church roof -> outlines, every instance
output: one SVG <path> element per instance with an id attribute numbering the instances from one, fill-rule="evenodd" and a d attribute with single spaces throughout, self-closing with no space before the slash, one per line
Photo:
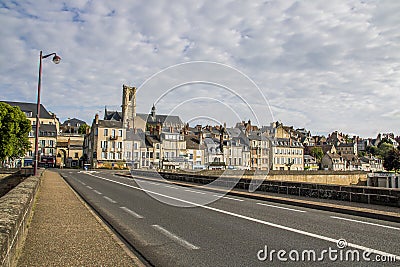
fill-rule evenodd
<path id="1" fill-rule="evenodd" d="M 118 121 L 122 121 L 122 112 L 116 111 L 106 111 L 104 115 L 104 120 Z"/>
<path id="2" fill-rule="evenodd" d="M 179 116 L 173 115 L 155 115 L 153 118 L 152 114 L 138 113 L 136 115 L 145 121 L 150 124 L 154 124 L 158 123 L 172 125 L 183 125 L 183 123 Z M 106 111 L 104 115 L 104 120 L 107 121 L 122 121 L 122 112 L 116 111 Z"/>
<path id="3" fill-rule="evenodd" d="M 147 121 L 147 123 L 152 124 L 158 123 L 165 124 L 179 125 L 183 125 L 183 123 L 179 116 L 173 115 L 157 115 L 157 113 L 154 117 L 150 114 L 141 113 L 137 113 L 137 116 L 144 120 L 145 121 Z"/>

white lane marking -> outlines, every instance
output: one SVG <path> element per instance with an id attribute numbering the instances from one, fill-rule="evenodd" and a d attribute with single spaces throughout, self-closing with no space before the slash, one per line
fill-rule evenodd
<path id="1" fill-rule="evenodd" d="M 266 225 L 280 229 L 292 232 L 330 242 L 337 244 L 340 239 L 337 239 L 324 236 L 301 230 L 265 221 L 251 217 L 212 207 L 204 205 L 199 204 L 189 201 L 166 195 L 149 190 L 141 188 L 127 184 L 91 174 L 90 175 L 97 178 L 114 183 L 141 191 L 146 192 L 185 203 L 213 211 L 224 214 L 254 222 Z M 357 249 L 389 257 L 395 257 L 396 261 L 400 261 L 400 256 L 382 251 L 370 248 L 352 243 L 347 243 L 347 246 Z"/>
<path id="2" fill-rule="evenodd" d="M 298 212 L 304 213 L 307 211 L 300 210 L 289 208 L 279 206 L 262 203 L 258 203 L 258 202 L 255 204 L 259 205 L 271 207 L 281 209 L 293 211 Z"/>
<path id="3" fill-rule="evenodd" d="M 81 181 L 82 185 L 86 185 L 86 183 L 82 182 Z"/>
<path id="4" fill-rule="evenodd" d="M 69 174 L 72 174 L 74 172 L 69 172 Z"/>
<path id="5" fill-rule="evenodd" d="M 222 198 L 236 201 L 242 202 L 245 200 L 235 198 L 229 197 L 223 195 L 219 195 L 215 194 L 214 196 Z"/>
<path id="6" fill-rule="evenodd" d="M 185 191 L 199 194 L 206 194 L 206 193 L 192 190 L 186 189 L 185 190 Z"/>
<path id="7" fill-rule="evenodd" d="M 152 225 L 152 227 L 153 227 L 168 237 L 174 240 L 179 244 L 186 248 L 191 250 L 195 250 L 199 249 L 199 247 L 192 244 L 180 237 L 170 232 L 164 228 L 159 225 Z"/>
<path id="8" fill-rule="evenodd" d="M 114 203 L 118 203 L 116 201 L 106 196 L 103 196 L 103 198 L 104 198 L 110 202 L 116 204 Z"/>
<path id="9" fill-rule="evenodd" d="M 230 197 L 225 196 L 222 198 L 236 201 L 242 202 L 245 200 Z"/>
<path id="10" fill-rule="evenodd" d="M 93 190 L 93 192 L 95 192 L 97 194 L 102 195 L 102 193 L 96 190 Z"/>
<path id="11" fill-rule="evenodd" d="M 166 187 L 174 189 L 180 189 L 178 187 L 167 185 L 164 186 Z"/>
<path id="12" fill-rule="evenodd" d="M 336 219 L 349 221 L 354 222 L 370 225 L 382 227 L 396 230 L 400 230 L 400 228 L 384 225 L 373 223 L 361 221 L 345 218 L 341 217 L 331 216 L 329 217 Z"/>
<path id="13" fill-rule="evenodd" d="M 94 189 L 90 186 L 85 186 L 89 189 Z"/>
<path id="14" fill-rule="evenodd" d="M 120 207 L 121 209 L 133 216 L 140 219 L 144 218 L 144 217 L 133 211 L 125 207 Z"/>
<path id="15" fill-rule="evenodd" d="M 151 182 L 147 182 L 150 184 L 157 185 L 161 185 L 159 183 Z"/>

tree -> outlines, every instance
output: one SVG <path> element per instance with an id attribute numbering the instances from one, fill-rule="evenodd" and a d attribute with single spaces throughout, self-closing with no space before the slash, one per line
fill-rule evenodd
<path id="1" fill-rule="evenodd" d="M 26 118 L 25 114 L 21 111 L 19 107 L 14 107 L 7 104 L 3 102 L 0 102 L 0 161 L 2 162 L 7 159 L 17 158 L 18 157 L 23 156 L 30 147 L 30 143 L 28 138 L 28 134 L 31 130 L 31 126 L 30 121 Z"/>
<path id="2" fill-rule="evenodd" d="M 320 163 L 324 155 L 323 151 L 321 147 L 313 147 L 311 150 L 311 155 L 316 159 L 318 163 Z"/>
<path id="3" fill-rule="evenodd" d="M 78 133 L 81 134 L 86 134 L 87 129 L 90 128 L 87 124 L 82 124 L 78 129 Z"/>
<path id="4" fill-rule="evenodd" d="M 393 170 L 396 172 L 400 170 L 400 150 L 396 149 L 391 149 L 393 150 L 388 151 L 387 155 L 385 156 L 383 165 L 385 169 L 389 171 Z"/>
<path id="5" fill-rule="evenodd" d="M 393 145 L 389 143 L 383 142 L 384 143 L 380 143 L 378 147 L 378 154 L 383 160 L 388 154 L 388 153 L 394 149 L 394 147 Z"/>
<path id="6" fill-rule="evenodd" d="M 379 154 L 378 151 L 379 150 L 378 147 L 374 146 L 367 146 L 366 150 L 367 152 L 368 153 L 374 156 L 378 155 Z"/>

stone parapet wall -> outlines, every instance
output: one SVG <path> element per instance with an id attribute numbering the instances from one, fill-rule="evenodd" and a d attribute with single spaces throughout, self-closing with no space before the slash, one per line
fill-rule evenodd
<path id="1" fill-rule="evenodd" d="M 2 197 L 0 199 L 0 215 L 1 213 L 0 222 L 0 266 L 13 266 L 15 263 L 16 253 L 23 243 L 26 234 L 27 226 L 30 218 L 35 197 L 41 181 L 41 175 L 39 176 L 32 176 L 26 179 Z"/>

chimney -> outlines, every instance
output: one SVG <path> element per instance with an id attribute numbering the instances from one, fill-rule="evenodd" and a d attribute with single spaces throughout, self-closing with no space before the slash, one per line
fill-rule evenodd
<path id="1" fill-rule="evenodd" d="M 154 133 L 158 136 L 160 136 L 161 132 L 161 128 L 160 124 L 157 124 L 156 127 L 156 133 Z"/>
<path id="2" fill-rule="evenodd" d="M 220 150 L 222 154 L 223 152 L 223 133 L 221 130 L 220 135 Z"/>
<path id="3" fill-rule="evenodd" d="M 199 145 L 202 145 L 204 140 L 203 133 L 200 129 L 199 134 Z"/>
<path id="4" fill-rule="evenodd" d="M 95 119 L 95 124 L 98 124 L 99 122 L 99 116 L 96 112 Z"/>

